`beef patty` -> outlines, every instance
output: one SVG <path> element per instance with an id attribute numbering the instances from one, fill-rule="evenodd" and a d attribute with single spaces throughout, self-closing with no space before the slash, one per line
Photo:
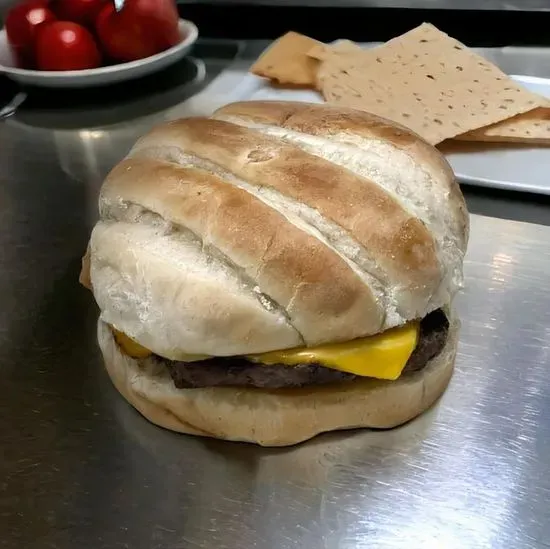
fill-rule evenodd
<path id="1" fill-rule="evenodd" d="M 331 383 L 352 381 L 359 376 L 325 367 L 320 364 L 302 364 L 291 366 L 281 364 L 265 365 L 254 363 L 243 357 L 217 357 L 195 362 L 171 361 L 155 355 L 153 359 L 160 362 L 167 367 L 177 388 L 193 388 L 219 386 L 242 386 L 275 389 L 289 387 L 299 387 Z M 403 371 L 402 376 L 419 371 L 433 358 L 441 352 L 446 342 L 449 326 L 449 322 L 443 310 L 436 310 L 425 317 L 420 324 L 419 340 Z"/>

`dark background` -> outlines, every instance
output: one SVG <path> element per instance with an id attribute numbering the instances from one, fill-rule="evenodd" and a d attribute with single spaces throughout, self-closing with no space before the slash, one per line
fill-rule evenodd
<path id="1" fill-rule="evenodd" d="M 385 41 L 407 31 L 423 22 L 428 21 L 469 46 L 542 45 L 550 45 L 550 12 L 492 11 L 478 10 L 474 11 L 441 9 L 435 10 L 422 9 L 333 7 L 311 7 L 269 6 L 249 4 L 226 4 L 196 3 L 180 5 L 180 11 L 183 17 L 191 19 L 199 26 L 202 36 L 221 38 L 254 39 L 273 39 L 291 29 L 323 41 L 345 38 L 356 41 Z"/>
<path id="2" fill-rule="evenodd" d="M 550 45 L 550 12 L 513 10 L 507 11 L 393 8 L 351 7 L 316 7 L 259 5 L 251 1 L 247 3 L 219 3 L 201 2 L 180 4 L 180 12 L 183 17 L 193 20 L 199 27 L 202 37 L 244 39 L 273 39 L 291 29 L 324 41 L 328 41 L 344 37 L 357 41 L 385 41 L 407 31 L 423 22 L 428 21 L 470 46 L 543 45 Z M 5 6 L 0 1 L 0 24 Z"/>

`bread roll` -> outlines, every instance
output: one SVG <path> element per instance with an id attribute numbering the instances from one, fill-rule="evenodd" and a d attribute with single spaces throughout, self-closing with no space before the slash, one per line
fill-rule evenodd
<path id="1" fill-rule="evenodd" d="M 462 194 L 444 157 L 412 132 L 367 113 L 324 105 L 277 102 L 248 102 L 229 105 L 208 118 L 190 118 L 160 125 L 137 142 L 127 157 L 108 175 L 100 195 L 100 219 L 91 236 L 89 252 L 90 281 L 103 320 L 161 356 L 177 359 L 188 354 L 229 356 L 349 340 L 373 334 L 418 318 L 449 303 L 462 284 L 462 264 L 469 233 L 468 218 Z"/>

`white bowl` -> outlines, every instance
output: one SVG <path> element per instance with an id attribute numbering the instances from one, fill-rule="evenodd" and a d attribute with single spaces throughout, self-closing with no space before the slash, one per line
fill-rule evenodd
<path id="1" fill-rule="evenodd" d="M 72 71 L 41 71 L 16 68 L 12 53 L 8 43 L 5 29 L 0 30 L 0 73 L 22 84 L 54 88 L 78 88 L 116 83 L 144 76 L 160 70 L 181 59 L 187 54 L 198 37 L 198 28 L 191 22 L 180 18 L 179 27 L 182 36 L 184 37 L 180 43 L 160 53 L 140 60 L 92 69 Z"/>

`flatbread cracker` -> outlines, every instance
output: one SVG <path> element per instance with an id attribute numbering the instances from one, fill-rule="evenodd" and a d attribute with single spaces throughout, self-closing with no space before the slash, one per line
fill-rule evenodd
<path id="1" fill-rule="evenodd" d="M 305 87 L 315 87 L 317 71 L 320 61 L 306 54 L 313 48 L 324 44 L 301 34 L 291 31 L 279 38 L 259 57 L 250 70 L 253 74 L 272 80 L 278 84 Z"/>
<path id="2" fill-rule="evenodd" d="M 362 54 L 365 50 L 355 43 L 348 40 L 340 40 L 330 45 L 324 44 L 321 43 L 315 46 L 308 52 L 308 56 L 312 57 L 321 62 L 325 62 L 332 56 L 346 56 L 348 57 L 357 54 Z M 315 83 L 315 87 L 317 91 L 321 91 L 321 83 L 319 79 L 319 71 L 320 63 L 317 67 Z"/>
<path id="3" fill-rule="evenodd" d="M 329 45 L 321 43 L 319 43 L 312 47 L 307 53 L 307 55 L 321 61 L 326 60 L 328 56 L 333 54 L 342 55 L 352 55 L 356 53 L 363 53 L 365 50 L 355 43 L 351 41 L 343 39 Z"/>
<path id="4" fill-rule="evenodd" d="M 430 24 L 424 24 L 378 47 L 349 55 L 328 55 L 319 67 L 318 84 L 326 101 L 371 112 L 403 124 L 415 131 L 433 144 L 532 110 L 545 104 L 545 99 L 527 90 L 512 80 L 498 68 Z"/>
<path id="5" fill-rule="evenodd" d="M 550 107 L 541 107 L 527 113 L 518 115 L 507 120 L 457 136 L 455 139 L 465 141 L 498 142 L 509 142 L 526 143 L 550 145 Z"/>

